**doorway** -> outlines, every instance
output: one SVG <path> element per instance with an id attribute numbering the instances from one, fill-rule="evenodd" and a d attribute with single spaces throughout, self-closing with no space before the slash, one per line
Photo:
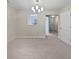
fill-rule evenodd
<path id="1" fill-rule="evenodd" d="M 45 18 L 45 27 L 46 35 L 54 34 L 58 34 L 58 16 L 46 15 Z"/>

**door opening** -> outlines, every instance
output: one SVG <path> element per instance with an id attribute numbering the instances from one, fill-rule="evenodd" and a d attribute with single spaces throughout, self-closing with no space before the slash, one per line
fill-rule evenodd
<path id="1" fill-rule="evenodd" d="M 53 34 L 58 34 L 58 16 L 46 15 L 45 18 L 45 29 L 46 35 Z"/>

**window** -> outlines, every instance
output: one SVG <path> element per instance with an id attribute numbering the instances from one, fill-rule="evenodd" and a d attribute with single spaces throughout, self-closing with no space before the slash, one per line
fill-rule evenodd
<path id="1" fill-rule="evenodd" d="M 36 24 L 37 16 L 38 15 L 30 15 L 28 21 L 28 25 L 35 25 Z"/>

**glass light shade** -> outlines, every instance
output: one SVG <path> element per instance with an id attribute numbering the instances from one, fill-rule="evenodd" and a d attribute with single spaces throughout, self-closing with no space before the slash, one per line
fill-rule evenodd
<path id="1" fill-rule="evenodd" d="M 39 7 L 37 4 L 35 7 L 38 11 Z"/>
<path id="2" fill-rule="evenodd" d="M 41 11 L 44 11 L 44 8 L 41 8 Z"/>
<path id="3" fill-rule="evenodd" d="M 42 10 L 38 9 L 38 13 L 42 12 L 40 11 Z"/>
<path id="4" fill-rule="evenodd" d="M 35 12 L 36 12 L 34 8 L 35 7 L 32 7 L 32 11 Z"/>

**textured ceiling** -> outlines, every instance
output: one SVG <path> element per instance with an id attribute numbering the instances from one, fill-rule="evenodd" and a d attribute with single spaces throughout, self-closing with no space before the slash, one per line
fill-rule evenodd
<path id="1" fill-rule="evenodd" d="M 49 10 L 53 9 L 51 10 L 56 10 L 60 9 L 65 6 L 70 4 L 71 2 L 71 0 L 40 0 L 40 1 L 39 5 L 43 7 L 44 7 L 44 9 Z M 9 0 L 9 3 L 10 5 L 16 7 L 14 8 L 23 9 L 31 9 L 31 7 L 35 5 L 35 0 Z"/>

